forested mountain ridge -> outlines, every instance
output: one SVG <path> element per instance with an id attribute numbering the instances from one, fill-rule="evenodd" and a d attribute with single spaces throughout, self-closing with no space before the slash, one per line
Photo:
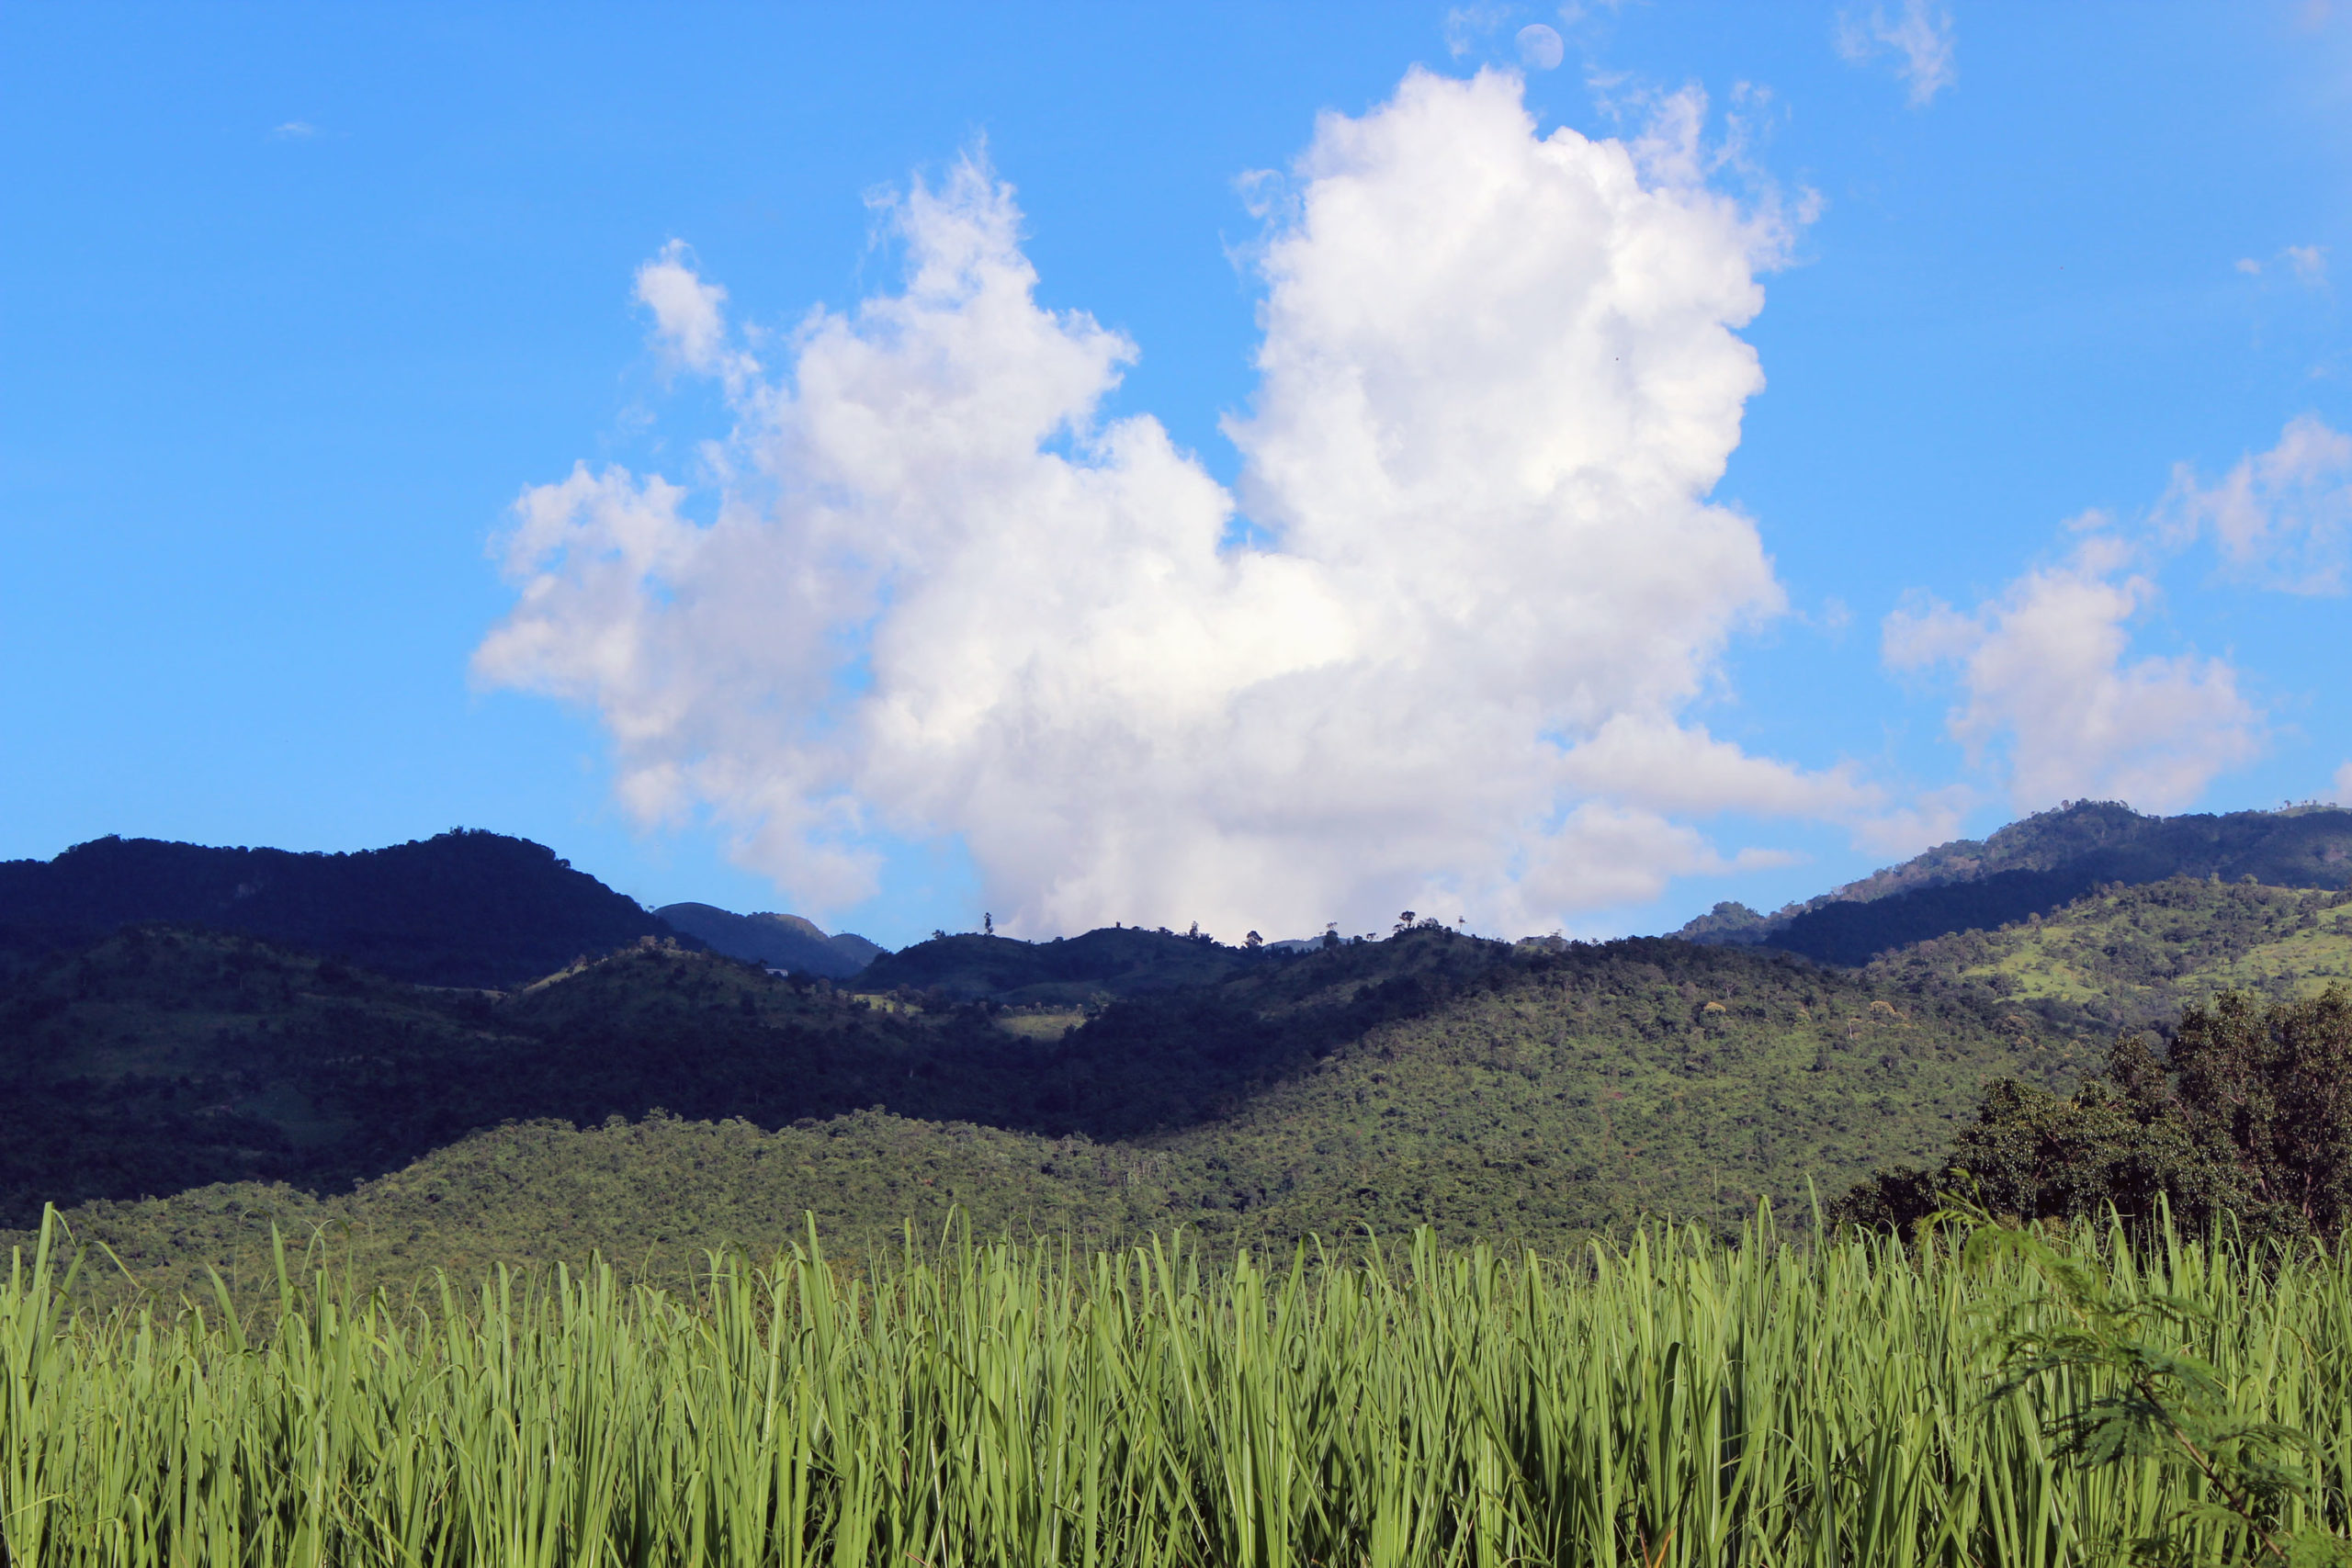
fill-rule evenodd
<path id="1" fill-rule="evenodd" d="M 44 1201 L 158 1193 L 229 1179 L 284 1179 L 329 1192 L 401 1167 L 481 1127 L 541 1116 L 594 1122 L 666 1108 L 695 1117 L 762 1116 L 771 1123 L 873 1103 L 899 1059 L 955 1034 L 869 1009 L 829 989 L 785 982 L 760 968 L 653 939 L 509 994 L 407 986 L 345 964 L 214 931 L 133 926 L 78 952 L 49 955 L 0 987 L 0 1066 L 12 1084 L 11 1137 L 0 1141 L 0 1214 L 19 1222 Z"/>
<path id="2" fill-rule="evenodd" d="M 987 934 L 939 934 L 930 941 L 879 957 L 857 977 L 860 989 L 935 991 L 956 1000 L 989 999 L 1014 1006 L 1079 1006 L 1148 990 L 1222 980 L 1255 964 L 1277 962 L 1283 954 L 1221 944 L 1206 937 L 1115 926 L 1069 938 L 1033 942 Z"/>
<path id="3" fill-rule="evenodd" d="M 1788 958 L 1637 939 L 1602 944 L 1521 944 L 1504 964 L 1423 969 L 1363 988 L 1354 1003 L 1395 1010 L 1212 1122 L 1140 1143 L 1202 1156 L 1218 1173 L 1227 1203 L 1284 1235 L 1366 1223 L 1389 1232 L 1427 1222 L 1458 1237 L 1560 1242 L 1658 1213 L 1734 1226 L 1761 1195 L 1801 1205 L 1810 1179 L 1826 1183 L 1880 1159 L 1878 1148 L 1940 1148 L 1989 1075 L 2065 1082 L 2098 1057 L 2094 1045 L 2035 1027 L 1959 988 L 1902 990 Z M 1267 982 L 1300 993 L 1319 977 L 1305 964 Z M 1440 950 L 1449 939 L 1433 932 L 1418 940 Z"/>
<path id="4" fill-rule="evenodd" d="M 1200 937 L 1121 927 L 1053 942 L 945 934 L 876 962 L 839 987 L 645 932 L 500 989 L 426 987 L 217 928 L 132 924 L 0 969 L 0 1066 L 17 1088 L 0 1157 L 0 1224 L 27 1224 L 51 1200 L 157 1282 L 259 1255 L 269 1217 L 335 1225 L 381 1279 L 436 1264 L 628 1253 L 678 1271 L 717 1239 L 772 1247 L 812 1212 L 837 1243 L 877 1244 L 905 1220 L 1105 1239 L 1183 1224 L 1231 1240 L 1434 1225 L 1451 1237 L 1558 1245 L 1666 1213 L 1727 1228 L 1764 1195 L 1785 1206 L 1836 1194 L 1875 1170 L 1923 1172 L 1984 1126 L 1984 1085 L 2048 1122 L 2120 1031 L 2166 1030 L 2180 1008 L 2234 987 L 2284 998 L 2352 973 L 2352 891 L 2308 885 L 2338 874 L 2336 812 L 2166 820 L 2079 807 L 1872 880 L 1883 895 L 1843 909 L 1931 909 L 2096 864 L 2140 874 L 2186 842 L 2306 883 L 2278 886 L 2202 875 L 2103 883 L 2064 906 L 1909 944 L 1861 966 L 1827 966 L 1767 943 L 1668 939 L 1497 943 L 1427 928 L 1317 947 L 1228 947 Z M 542 883 L 553 855 L 522 844 Z"/>
<path id="5" fill-rule="evenodd" d="M 493 833 L 459 829 L 425 840 L 352 853 L 299 853 L 266 848 L 221 848 L 112 836 L 73 847 L 51 860 L 0 862 L 0 953 L 33 954 L 92 942 L 130 923 L 167 922 L 239 932 L 284 947 L 336 957 L 393 978 L 449 987 L 499 987 L 521 983 L 561 967 L 580 954 L 606 952 L 645 937 L 676 934 L 654 916 L 537 843 Z"/>
<path id="6" fill-rule="evenodd" d="M 2097 1052 L 1958 988 L 1903 990 L 1788 957 L 1650 939 L 1607 944 L 1498 943 L 1419 931 L 1250 966 L 1216 984 L 1141 993 L 1055 1035 L 1008 1032 L 1023 1016 L 986 1003 L 903 1012 L 676 947 L 639 946 L 501 999 L 427 994 L 420 1015 L 356 976 L 343 998 L 298 959 L 241 977 L 248 994 L 293 989 L 300 1006 L 266 1029 L 231 1028 L 230 1045 L 271 1067 L 239 1087 L 243 1148 L 262 1147 L 273 1124 L 289 1158 L 341 1150 L 332 1134 L 364 1120 L 372 1151 L 395 1139 L 439 1143 L 352 1190 L 267 1185 L 268 1168 L 230 1167 L 247 1182 L 97 1203 L 75 1211 L 85 1234 L 139 1249 L 162 1271 L 256 1241 L 271 1214 L 348 1223 L 385 1275 L 499 1248 L 519 1257 L 655 1248 L 678 1269 L 718 1235 L 772 1244 L 808 1208 L 845 1244 L 877 1241 L 906 1218 L 933 1224 L 959 1203 L 986 1224 L 1108 1235 L 1185 1224 L 1232 1238 L 1404 1229 L 1425 1219 L 1455 1236 L 1566 1242 L 1649 1211 L 1731 1224 L 1763 1193 L 1788 1202 L 1940 1149 L 1988 1076 L 2070 1082 Z M 48 1022 L 96 1021 L 85 1059 L 103 1057 L 139 971 L 127 952 L 104 964 L 51 972 L 46 997 L 81 997 Z M 148 947 L 148 966 L 229 962 L 211 934 L 150 931 L 115 939 Z M 140 1078 L 119 1060 L 76 1080 L 134 1110 L 177 1063 Z M 220 1010 L 182 1020 L 181 1036 L 209 1050 L 222 1027 Z"/>
<path id="7" fill-rule="evenodd" d="M 776 977 L 763 967 L 650 939 L 504 993 L 422 988 L 229 932 L 132 925 L 90 946 L 41 957 L 0 983 L 0 1066 L 15 1088 L 11 1138 L 0 1141 L 0 1224 L 30 1219 L 43 1201 L 158 1194 L 226 1179 L 286 1180 L 327 1192 L 389 1172 L 477 1129 L 511 1120 L 557 1118 L 586 1124 L 662 1110 L 695 1119 L 748 1118 L 766 1127 L 887 1103 L 911 1116 L 1107 1137 L 1184 1124 L 1231 1103 L 1329 1036 L 1389 1015 L 1386 999 L 1330 998 L 1317 1025 L 1269 1026 L 1235 998 L 1193 996 L 1141 1023 L 1125 1012 L 1085 1029 L 1086 1014 L 960 1005 L 936 990 L 898 1004 Z M 1410 968 L 1401 950 L 1327 963 L 1334 978 Z"/>
<path id="8" fill-rule="evenodd" d="M 2143 816 L 2113 802 L 2081 802 L 2011 823 L 1983 840 L 1957 840 L 1769 917 L 1728 903 L 1676 933 L 1697 942 L 1777 947 L 1830 964 L 1857 966 L 1893 950 L 1959 931 L 1988 931 L 2050 912 L 2108 886 L 2136 886 L 2184 876 L 2289 887 L 2340 890 L 2352 886 L 2352 810 L 2320 807 L 2168 818 Z"/>

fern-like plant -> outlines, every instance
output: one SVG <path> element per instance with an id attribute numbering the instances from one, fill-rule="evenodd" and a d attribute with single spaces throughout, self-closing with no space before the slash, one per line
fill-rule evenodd
<path id="1" fill-rule="evenodd" d="M 2288 1568 L 2352 1563 L 2352 1539 L 2319 1524 L 2288 1522 L 2299 1511 L 2306 1521 L 2326 1517 L 2320 1486 L 2298 1460 L 2317 1451 L 2309 1437 L 2292 1427 L 2236 1415 L 2225 1380 L 2186 1344 L 2215 1321 L 2209 1308 L 2176 1294 L 2118 1285 L 2093 1256 L 2055 1246 L 2036 1229 L 1999 1223 L 1975 1205 L 1959 1205 L 1937 1217 L 1966 1228 L 1963 1261 L 1981 1269 L 2010 1258 L 2043 1289 L 2018 1291 L 1998 1312 L 2001 1375 L 1990 1397 L 2008 1399 L 2052 1376 L 2071 1379 L 2083 1392 L 2044 1425 L 2060 1456 L 2087 1469 L 2148 1460 L 2191 1481 L 2187 1497 L 2152 1535 L 2110 1542 L 2132 1562 L 2172 1568 L 2253 1560 Z M 2220 1556 L 2202 1544 L 2220 1540 Z"/>

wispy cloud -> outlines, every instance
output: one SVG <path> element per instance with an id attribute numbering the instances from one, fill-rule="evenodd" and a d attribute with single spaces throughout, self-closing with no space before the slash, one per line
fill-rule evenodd
<path id="1" fill-rule="evenodd" d="M 1442 31 L 1450 54 L 1460 61 L 1479 47 L 1482 39 L 1495 31 L 1510 15 L 1513 7 L 1498 0 L 1473 0 L 1472 4 L 1458 5 L 1449 8 L 1443 18 Z"/>
<path id="2" fill-rule="evenodd" d="M 1956 30 L 1949 10 L 1928 0 L 1904 0 L 1892 14 L 1882 5 L 1873 5 L 1867 12 L 1849 11 L 1839 14 L 1832 37 L 1840 57 L 1859 66 L 1890 56 L 1896 74 L 1906 84 L 1910 104 L 1921 108 L 1956 81 Z"/>
<path id="3" fill-rule="evenodd" d="M 273 140 L 290 141 L 309 140 L 317 134 L 317 128 L 309 122 L 299 120 L 289 120 L 274 128 L 269 134 Z"/>
<path id="4" fill-rule="evenodd" d="M 2288 422 L 2277 445 L 2263 453 L 2245 455 L 2222 479 L 2207 486 L 2190 463 L 2178 464 L 2153 518 L 2159 538 L 2177 549 L 2209 535 L 2231 572 L 2266 587 L 2303 594 L 2344 593 L 2352 556 L 2352 437 L 2308 412 Z"/>
<path id="5" fill-rule="evenodd" d="M 2132 626 L 2160 601 L 2156 573 L 2201 543 L 2210 543 L 2228 574 L 2261 588 L 2301 594 L 2342 594 L 2352 562 L 2352 437 L 2309 413 L 2289 422 L 2275 446 L 2245 456 L 2211 484 L 2188 463 L 2177 464 L 2165 492 L 2146 513 L 2121 520 L 2088 512 L 2065 525 L 2077 541 L 2061 563 L 2026 571 L 1999 593 L 1964 614 L 1938 600 L 1917 596 L 1887 617 L 1882 629 L 1884 663 L 1897 672 L 1955 671 L 1962 697 L 1948 716 L 1948 731 L 1965 747 L 1972 764 L 2004 778 L 2016 807 L 2031 810 L 2071 796 L 2117 796 L 2151 810 L 2189 804 L 2214 777 L 2252 759 L 2262 748 L 2262 716 L 2238 689 L 2237 671 L 2225 658 L 2132 656 Z"/>
<path id="6" fill-rule="evenodd" d="M 2290 245 L 2282 248 L 2274 259 L 2284 266 L 2297 283 L 2312 288 L 2325 288 L 2328 283 L 2327 247 L 2314 245 Z M 2254 257 L 2242 257 L 2233 265 L 2240 274 L 2257 276 L 2264 275 L 2267 265 Z"/>

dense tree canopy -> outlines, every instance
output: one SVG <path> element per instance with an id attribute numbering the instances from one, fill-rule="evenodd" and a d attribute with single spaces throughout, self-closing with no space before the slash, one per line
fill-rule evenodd
<path id="1" fill-rule="evenodd" d="M 2335 985 L 2317 997 L 2267 1003 L 2237 991 L 2188 1009 L 2161 1056 L 2136 1032 L 2118 1037 L 2105 1068 L 2066 1097 L 2006 1078 L 1991 1084 L 1976 1120 L 1960 1134 L 1941 1168 L 1896 1168 L 1879 1173 L 1844 1200 L 1842 1213 L 1861 1222 L 1904 1223 L 1933 1211 L 1946 1191 L 1970 1196 L 1994 1211 L 2027 1218 L 2075 1216 L 2113 1208 L 2128 1216 L 2150 1216 L 2161 1199 L 2180 1218 L 2200 1224 L 2227 1219 L 2255 1232 L 2281 1235 L 2339 1235 L 2352 1214 L 2352 990 Z"/>

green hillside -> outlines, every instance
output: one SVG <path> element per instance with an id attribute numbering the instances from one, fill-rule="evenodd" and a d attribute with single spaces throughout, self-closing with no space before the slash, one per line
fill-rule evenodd
<path id="1" fill-rule="evenodd" d="M 1223 1122 L 1163 1141 L 1210 1161 L 1231 1204 L 1271 1207 L 1270 1225 L 1286 1231 L 1329 1229 L 1334 1217 L 1394 1230 L 1424 1221 L 1458 1238 L 1523 1238 L 1549 1245 L 1666 1212 L 1730 1228 L 1763 1196 L 1801 1208 L 1812 1181 L 1827 1192 L 1887 1158 L 1887 1149 L 1939 1150 L 1992 1076 L 2064 1081 L 2098 1058 L 2090 1047 L 2016 1021 L 1962 994 L 1914 991 L 1832 974 L 1788 957 L 1638 941 L 1549 951 L 1523 946 L 1509 964 L 1473 976 L 1408 980 L 1440 994 L 1350 1042 L 1308 1071 L 1270 1088 Z"/>
<path id="2" fill-rule="evenodd" d="M 1874 963 L 1867 973 L 1886 983 L 1959 982 L 2033 1011 L 2056 1028 L 2101 1032 L 2168 1024 L 2185 1007 L 2234 988 L 2270 998 L 2317 995 L 2332 979 L 2352 979 L 2352 893 L 2182 877 L 2136 886 L 2107 888 L 2056 911 L 1990 931 L 1962 932 L 1918 944 Z"/>
<path id="3" fill-rule="evenodd" d="M 0 1066 L 11 1086 L 10 1136 L 0 1140 L 0 1219 L 24 1224 L 48 1201 L 157 1192 L 238 1178 L 298 1178 L 330 1188 L 368 1173 L 371 1147 L 389 1164 L 404 1163 L 433 1145 L 381 1147 L 387 1132 L 333 1086 L 375 1077 L 384 1062 L 447 1060 L 488 1045 L 477 1018 L 488 1011 L 488 998 L 401 985 L 326 960 L 282 952 L 242 936 L 130 927 L 84 950 L 40 959 L 0 987 Z"/>
<path id="4" fill-rule="evenodd" d="M 874 1011 L 827 988 L 791 986 L 754 967 L 650 942 L 511 995 L 413 987 L 228 933 L 131 926 L 82 951 L 48 957 L 0 986 L 0 1066 L 16 1088 L 17 1134 L 0 1142 L 0 1223 L 30 1223 L 42 1201 L 161 1194 L 225 1179 L 284 1180 L 325 1192 L 395 1169 L 481 1127 L 546 1116 L 587 1122 L 662 1108 L 697 1117 L 749 1116 L 773 1124 L 874 1103 L 916 1046 L 933 1050 L 955 1032 Z"/>
<path id="5" fill-rule="evenodd" d="M 1252 968 L 1223 983 L 1129 998 L 1058 1039 L 1030 1039 L 999 1029 L 982 1009 L 909 1017 L 791 988 L 707 956 L 641 949 L 552 980 L 501 1006 L 501 1039 L 589 1064 L 701 1015 L 719 1040 L 756 1028 L 788 1040 L 834 1009 L 837 1080 L 864 1076 L 880 1105 L 964 1103 L 995 1114 L 914 1119 L 874 1110 L 803 1124 L 650 1115 L 574 1127 L 543 1121 L 481 1131 L 341 1196 L 250 1182 L 76 1210 L 75 1227 L 165 1289 L 200 1278 L 205 1262 L 248 1276 L 264 1256 L 273 1216 L 300 1236 L 318 1228 L 368 1277 L 397 1281 L 430 1266 L 583 1257 L 594 1250 L 674 1276 L 720 1239 L 772 1247 L 812 1209 L 831 1242 L 852 1251 L 885 1241 L 905 1219 L 933 1227 L 960 1204 L 980 1228 L 1107 1240 L 1183 1224 L 1214 1236 L 1280 1238 L 1433 1224 L 1445 1237 L 1561 1245 L 1664 1212 L 1732 1229 L 1763 1194 L 1798 1209 L 1886 1164 L 1935 1156 L 1994 1076 L 2066 1084 L 2097 1061 L 2097 1049 L 1960 987 L 1903 985 L 1822 970 L 1790 956 L 1665 942 L 1504 946 L 1427 931 Z M 741 997 L 778 1008 L 788 1027 L 744 1014 Z"/>
<path id="6" fill-rule="evenodd" d="M 905 1221 L 933 1235 L 959 1212 L 981 1235 L 1045 1235 L 1098 1241 L 1173 1224 L 1189 1216 L 1125 1203 L 1122 1180 L 1100 1173 L 1088 1145 L 962 1124 L 931 1123 L 865 1112 L 811 1126 L 767 1131 L 740 1121 L 688 1122 L 663 1115 L 582 1130 L 561 1122 L 518 1123 L 474 1134 L 347 1194 L 323 1198 L 286 1184 L 223 1183 L 164 1198 L 83 1204 L 67 1213 L 76 1238 L 112 1252 L 86 1283 L 102 1293 L 122 1288 L 125 1271 L 163 1298 L 209 1296 L 213 1269 L 244 1299 L 264 1300 L 274 1291 L 273 1231 L 371 1285 L 401 1291 L 428 1280 L 431 1270 L 580 1262 L 598 1253 L 647 1280 L 675 1284 L 690 1279 L 710 1248 L 729 1243 L 763 1257 L 806 1235 L 807 1213 L 848 1258 L 890 1243 Z M 0 1249 L 28 1242 L 29 1232 L 0 1233 Z"/>

